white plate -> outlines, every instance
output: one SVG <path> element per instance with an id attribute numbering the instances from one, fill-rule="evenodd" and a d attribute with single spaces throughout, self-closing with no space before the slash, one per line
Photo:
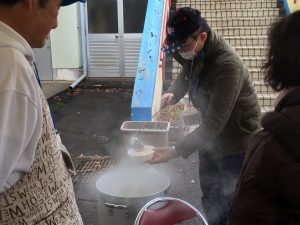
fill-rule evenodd
<path id="1" fill-rule="evenodd" d="M 145 145 L 143 150 L 141 151 L 137 151 L 133 149 L 129 149 L 128 151 L 128 155 L 132 158 L 142 162 L 152 158 L 152 156 L 154 152 L 154 147 L 152 146 Z"/>

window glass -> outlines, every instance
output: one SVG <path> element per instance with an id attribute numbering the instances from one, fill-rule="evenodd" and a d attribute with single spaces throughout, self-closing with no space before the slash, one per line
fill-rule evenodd
<path id="1" fill-rule="evenodd" d="M 89 0 L 87 1 L 88 19 L 88 25 L 89 33 L 118 33 L 118 21 L 117 4 L 117 0 Z"/>
<path id="2" fill-rule="evenodd" d="M 142 33 L 143 31 L 145 17 L 146 13 L 147 5 L 148 0 L 125 0 L 123 1 L 124 15 L 124 32 L 127 33 Z"/>

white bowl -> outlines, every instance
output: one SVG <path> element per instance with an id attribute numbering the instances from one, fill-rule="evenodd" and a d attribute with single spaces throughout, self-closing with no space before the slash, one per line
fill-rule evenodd
<path id="1" fill-rule="evenodd" d="M 137 151 L 133 149 L 129 149 L 128 152 L 128 156 L 129 154 L 130 158 L 138 162 L 145 162 L 147 160 L 151 159 L 154 153 L 154 148 L 155 147 L 146 145 L 145 144 L 144 149 L 140 150 L 142 151 Z"/>

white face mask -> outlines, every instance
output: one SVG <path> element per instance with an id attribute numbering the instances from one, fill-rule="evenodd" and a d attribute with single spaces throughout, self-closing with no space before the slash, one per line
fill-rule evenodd
<path id="1" fill-rule="evenodd" d="M 189 60 L 192 60 L 196 55 L 195 51 L 193 50 L 195 50 L 199 39 L 197 39 L 197 41 L 193 49 L 187 52 L 181 51 L 183 52 L 179 52 L 179 54 L 180 54 L 182 58 Z"/>

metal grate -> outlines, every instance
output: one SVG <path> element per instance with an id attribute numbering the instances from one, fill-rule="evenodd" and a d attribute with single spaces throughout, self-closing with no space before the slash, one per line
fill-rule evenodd
<path id="1" fill-rule="evenodd" d="M 102 173 L 111 167 L 115 162 L 110 156 L 101 156 L 95 155 L 97 156 L 79 156 L 80 162 L 76 169 L 77 174 L 72 177 L 74 185 L 78 185 L 82 183 L 88 183 L 93 181 Z"/>

